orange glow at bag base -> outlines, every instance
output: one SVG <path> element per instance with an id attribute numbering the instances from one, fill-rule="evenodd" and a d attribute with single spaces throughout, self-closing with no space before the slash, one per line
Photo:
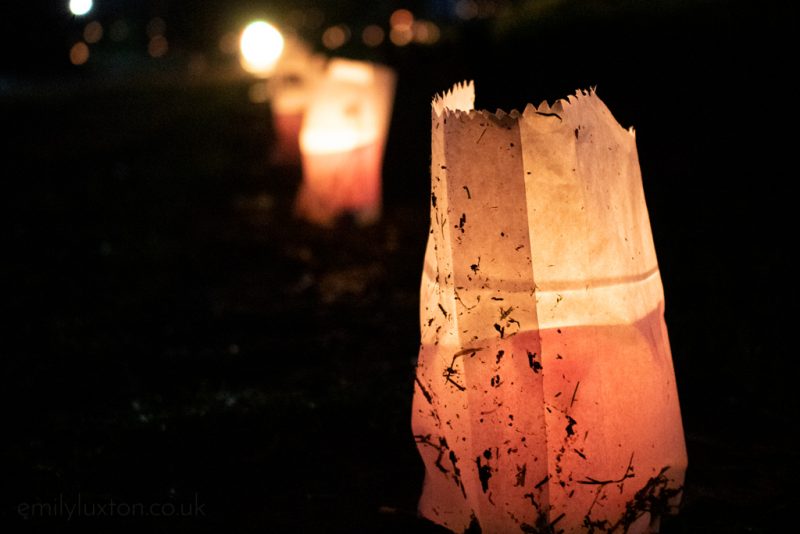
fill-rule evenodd
<path id="1" fill-rule="evenodd" d="M 421 285 L 421 342 L 414 393 L 412 427 L 427 472 L 418 510 L 425 517 L 458 533 L 478 525 L 483 533 L 538 532 L 657 532 L 662 515 L 675 512 L 680 501 L 687 461 L 680 411 L 665 321 L 663 293 L 643 191 L 633 130 L 623 130 L 594 92 L 581 91 L 550 106 L 545 103 L 508 114 L 473 110 L 474 90 L 471 83 L 458 85 L 432 102 L 431 226 Z"/>

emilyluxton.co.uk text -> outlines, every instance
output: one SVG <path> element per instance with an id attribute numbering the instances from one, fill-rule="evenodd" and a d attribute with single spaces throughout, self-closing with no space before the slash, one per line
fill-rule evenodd
<path id="1" fill-rule="evenodd" d="M 36 518 L 64 518 L 68 520 L 80 518 L 123 517 L 204 517 L 206 513 L 205 508 L 206 504 L 199 501 L 199 497 L 195 493 L 193 502 L 175 502 L 133 503 L 118 501 L 111 498 L 100 501 L 94 499 L 86 503 L 82 498 L 80 493 L 73 499 L 68 499 L 61 495 L 52 501 L 42 502 L 22 502 L 17 507 L 18 514 L 25 519 Z"/>

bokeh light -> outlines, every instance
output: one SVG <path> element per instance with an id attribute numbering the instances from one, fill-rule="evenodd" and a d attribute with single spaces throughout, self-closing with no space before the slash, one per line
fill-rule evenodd
<path id="1" fill-rule="evenodd" d="M 88 45 L 84 41 L 79 41 L 72 46 L 69 53 L 70 61 L 73 65 L 81 65 L 85 64 L 88 60 L 90 54 Z"/>
<path id="2" fill-rule="evenodd" d="M 460 19 L 465 20 L 469 20 L 474 18 L 478 16 L 479 12 L 479 7 L 477 3 L 473 0 L 459 0 L 455 5 L 454 9 L 456 14 Z"/>
<path id="3" fill-rule="evenodd" d="M 379 25 L 367 25 L 362 32 L 362 42 L 369 47 L 376 47 L 383 43 L 385 36 L 384 30 Z"/>
<path id="4" fill-rule="evenodd" d="M 414 16 L 409 10 L 405 9 L 396 9 L 392 14 L 390 18 L 390 24 L 392 28 L 398 27 L 399 28 L 405 28 L 410 29 L 414 21 Z"/>
<path id="5" fill-rule="evenodd" d="M 169 47 L 167 39 L 162 35 L 157 35 L 149 40 L 148 47 L 148 53 L 151 57 L 155 58 L 159 58 L 164 56 L 167 54 Z"/>
<path id="6" fill-rule="evenodd" d="M 326 29 L 322 36 L 322 42 L 325 47 L 332 50 L 339 48 L 345 44 L 349 40 L 351 35 L 348 27 L 343 24 L 338 24 L 340 25 L 333 26 Z"/>
<path id="7" fill-rule="evenodd" d="M 103 36 L 104 30 L 100 22 L 96 21 L 91 21 L 85 26 L 83 34 L 84 41 L 89 44 L 94 44 L 100 41 Z"/>
<path id="8" fill-rule="evenodd" d="M 414 41 L 421 44 L 432 45 L 439 41 L 440 37 L 440 29 L 434 22 L 426 20 L 419 20 L 414 22 L 413 27 L 413 37 Z"/>
<path id="9" fill-rule="evenodd" d="M 272 25 L 262 20 L 251 22 L 243 31 L 240 41 L 240 46 L 242 57 L 242 66 L 249 72 L 262 76 L 267 76 L 272 73 L 284 49 L 284 39 L 280 32 Z"/>
<path id="10" fill-rule="evenodd" d="M 92 0 L 70 0 L 69 4 L 69 8 L 71 13 L 76 16 L 81 16 L 87 14 L 93 8 L 93 4 Z"/>
<path id="11" fill-rule="evenodd" d="M 414 38 L 413 26 L 414 22 L 414 16 L 408 9 L 396 9 L 390 17 L 390 30 L 389 37 L 391 42 L 397 46 L 404 46 L 409 44 Z"/>
<path id="12" fill-rule="evenodd" d="M 390 31 L 390 38 L 391 42 L 397 46 L 404 46 L 410 43 L 414 36 L 413 30 L 409 27 L 402 26 L 393 26 Z"/>

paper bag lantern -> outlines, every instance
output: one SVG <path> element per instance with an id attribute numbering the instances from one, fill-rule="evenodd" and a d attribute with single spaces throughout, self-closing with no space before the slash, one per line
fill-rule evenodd
<path id="1" fill-rule="evenodd" d="M 304 113 L 313 95 L 325 72 L 326 58 L 312 52 L 306 44 L 295 38 L 291 37 L 286 39 L 286 47 L 273 75 L 269 81 L 270 104 L 275 132 L 275 143 L 272 154 L 273 163 L 288 165 L 300 164 L 299 136 Z"/>
<path id="2" fill-rule="evenodd" d="M 477 523 L 484 533 L 539 532 L 657 532 L 660 515 L 673 511 L 680 497 L 687 460 L 671 356 L 663 314 L 663 292 L 644 198 L 633 131 L 621 128 L 594 92 L 580 92 L 553 105 L 527 106 L 523 113 L 473 111 L 474 92 L 471 84 L 458 85 L 433 101 L 431 225 L 421 288 L 421 342 L 411 423 L 426 472 L 419 508 L 422 515 L 458 533 Z"/>
<path id="3" fill-rule="evenodd" d="M 303 173 L 303 178 L 296 205 L 297 215 L 319 224 L 331 224 L 340 214 L 351 213 L 362 223 L 374 222 L 381 213 L 381 173 L 385 143 L 394 96 L 395 76 L 389 68 L 370 63 L 338 59 L 329 62 L 325 78 L 318 86 L 304 117 L 300 137 Z"/>

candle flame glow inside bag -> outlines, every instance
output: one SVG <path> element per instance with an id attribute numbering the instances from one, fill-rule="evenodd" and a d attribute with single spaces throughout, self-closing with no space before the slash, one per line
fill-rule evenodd
<path id="1" fill-rule="evenodd" d="M 421 339 L 411 425 L 427 472 L 418 510 L 425 517 L 458 533 L 477 523 L 484 533 L 537 532 L 657 532 L 660 515 L 675 511 L 681 493 L 687 459 L 670 349 L 663 316 L 663 292 L 643 192 L 634 132 L 621 128 L 594 92 L 581 91 L 550 106 L 544 103 L 507 114 L 473 110 L 474 91 L 471 81 L 435 98 L 432 105 L 431 224 L 421 287 Z"/>
<path id="2" fill-rule="evenodd" d="M 302 155 L 303 178 L 296 205 L 297 214 L 315 223 L 328 224 L 344 213 L 354 213 L 361 223 L 372 223 L 379 217 L 381 206 L 381 174 L 383 155 L 393 102 L 395 79 L 394 73 L 386 67 L 370 63 L 338 59 L 329 62 L 325 77 L 319 85 L 304 116 L 300 137 L 300 147 Z"/>

